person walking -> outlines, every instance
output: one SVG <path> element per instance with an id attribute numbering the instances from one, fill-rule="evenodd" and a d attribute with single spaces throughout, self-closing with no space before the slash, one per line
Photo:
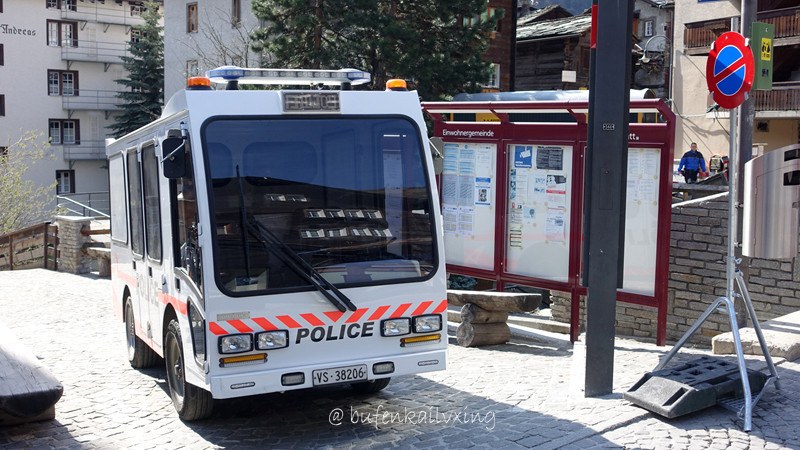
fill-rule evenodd
<path id="1" fill-rule="evenodd" d="M 691 149 L 682 156 L 679 166 L 678 171 L 684 175 L 687 184 L 693 184 L 697 182 L 697 176 L 700 171 L 705 172 L 706 170 L 706 164 L 703 155 L 697 149 L 697 144 L 693 142 L 691 144 Z"/>

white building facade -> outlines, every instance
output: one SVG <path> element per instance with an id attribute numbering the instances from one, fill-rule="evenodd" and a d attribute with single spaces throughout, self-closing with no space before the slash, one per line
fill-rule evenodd
<path id="1" fill-rule="evenodd" d="M 104 145 L 120 103 L 115 94 L 123 87 L 113 81 L 128 77 L 120 57 L 127 54 L 130 41 L 137 38 L 137 32 L 132 27 L 145 23 L 140 16 L 143 2 L 115 0 L 0 0 L 0 118 L 0 147 L 6 147 L 27 131 L 41 133 L 40 144 L 50 142 L 46 158 L 32 165 L 26 176 L 40 186 L 47 186 L 58 180 L 56 194 L 69 196 L 81 202 L 91 201 L 99 210 L 107 210 L 108 176 Z"/>
<path id="2" fill-rule="evenodd" d="M 226 65 L 234 65 L 244 67 L 260 67 L 268 63 L 259 55 L 252 51 L 250 34 L 261 25 L 253 14 L 250 0 L 172 0 L 165 2 L 164 15 L 165 59 L 165 100 L 169 99 L 175 92 L 185 88 L 187 79 L 194 76 L 203 76 L 207 70 Z"/>

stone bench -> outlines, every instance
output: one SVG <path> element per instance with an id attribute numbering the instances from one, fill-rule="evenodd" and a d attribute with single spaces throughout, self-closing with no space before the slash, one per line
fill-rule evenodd
<path id="1" fill-rule="evenodd" d="M 447 290 L 447 297 L 449 306 L 461 306 L 461 322 L 457 329 L 456 336 L 459 345 L 467 347 L 501 344 L 510 341 L 511 335 L 510 329 L 507 323 L 510 312 L 533 312 L 541 305 L 541 293 L 516 293 L 481 291 Z"/>
<path id="2" fill-rule="evenodd" d="M 55 415 L 55 404 L 61 397 L 63 390 L 61 383 L 48 371 L 4 324 L 0 322 L 0 426 L 29 422 L 54 419 Z"/>
<path id="3" fill-rule="evenodd" d="M 771 320 L 760 324 L 769 354 L 774 358 L 783 358 L 790 362 L 800 358 L 800 310 Z M 739 328 L 743 354 L 754 355 L 762 355 L 760 343 L 753 327 Z M 712 340 L 712 353 L 717 354 L 735 354 L 736 350 L 732 332 L 727 332 L 716 336 Z"/>
<path id="4" fill-rule="evenodd" d="M 88 255 L 96 260 L 99 273 L 99 276 L 104 277 L 110 277 L 110 261 L 111 251 L 109 248 L 101 247 L 89 247 L 86 249 Z"/>

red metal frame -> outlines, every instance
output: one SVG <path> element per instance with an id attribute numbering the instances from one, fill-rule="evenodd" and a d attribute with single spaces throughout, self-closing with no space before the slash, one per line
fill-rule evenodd
<path id="1" fill-rule="evenodd" d="M 451 264 L 446 265 L 449 272 L 496 281 L 498 291 L 502 291 L 507 283 L 525 285 L 570 293 L 571 302 L 570 335 L 572 341 L 576 341 L 579 333 L 579 318 L 580 296 L 588 292 L 581 284 L 581 264 L 583 236 L 584 167 L 587 133 L 586 112 L 588 108 L 588 101 L 541 101 L 537 102 L 423 102 L 423 110 L 434 120 L 434 135 L 450 142 L 493 143 L 497 145 L 496 176 L 496 202 L 494 248 L 495 258 L 493 271 Z M 568 282 L 561 282 L 506 273 L 506 208 L 505 201 L 508 197 L 508 145 L 521 143 L 569 145 L 573 147 Z M 657 308 L 657 345 L 665 346 L 666 334 L 667 302 L 673 159 L 675 132 L 675 116 L 661 99 L 630 100 L 631 112 L 646 111 L 660 114 L 663 123 L 629 123 L 629 146 L 661 149 L 659 180 L 655 280 L 654 296 L 618 291 L 617 301 Z M 547 123 L 509 122 L 509 112 L 524 113 L 534 110 L 569 113 L 577 120 L 569 123 L 553 122 Z M 446 122 L 441 114 L 492 112 L 501 122 Z M 491 128 L 494 136 L 476 138 L 444 136 L 444 131 L 456 129 L 467 131 L 484 131 Z"/>

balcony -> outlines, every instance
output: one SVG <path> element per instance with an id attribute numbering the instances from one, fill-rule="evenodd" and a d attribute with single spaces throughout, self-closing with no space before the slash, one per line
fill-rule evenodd
<path id="1" fill-rule="evenodd" d="M 771 91 L 754 91 L 754 106 L 758 117 L 765 117 L 780 112 L 780 114 L 790 117 L 800 117 L 800 82 L 775 82 Z M 773 114 L 769 114 L 765 112 L 773 112 Z M 757 114 L 760 112 L 764 112 L 764 114 Z"/>
<path id="2" fill-rule="evenodd" d="M 684 36 L 685 53 L 688 55 L 708 55 L 711 44 L 721 35 L 731 29 L 731 18 L 725 18 L 712 21 L 693 23 L 685 25 Z"/>
<path id="3" fill-rule="evenodd" d="M 137 5 L 122 5 L 115 7 L 111 5 L 115 3 L 109 1 L 110 5 L 104 5 L 98 2 L 85 2 L 83 0 L 77 3 L 75 10 L 67 8 L 62 8 L 61 17 L 65 20 L 71 20 L 107 24 L 130 26 L 139 26 L 144 24 L 144 20 L 138 15 L 141 11 L 141 6 Z"/>
<path id="4" fill-rule="evenodd" d="M 101 140 L 97 141 L 81 140 L 79 144 L 63 144 L 64 161 L 77 160 L 106 160 L 105 147 L 105 141 Z"/>
<path id="5" fill-rule="evenodd" d="M 750 91 L 754 99 L 754 109 L 756 113 L 756 118 L 800 118 L 800 82 L 773 82 L 772 90 L 766 91 Z M 711 112 L 706 115 L 710 118 L 717 117 L 719 118 L 729 117 L 729 111 L 721 109 L 715 112 Z M 707 106 L 711 106 L 715 103 L 709 94 L 707 100 Z"/>
<path id="6" fill-rule="evenodd" d="M 724 18 L 710 21 L 685 24 L 684 37 L 685 51 L 687 55 L 708 55 L 711 44 L 723 33 L 731 30 L 731 18 Z M 773 46 L 776 47 L 800 44 L 800 6 L 796 7 L 761 12 L 757 14 L 757 21 L 775 25 L 775 32 Z"/>
<path id="7" fill-rule="evenodd" d="M 76 41 L 72 41 L 72 45 L 61 45 L 62 60 L 66 61 L 99 62 L 109 64 L 122 64 L 121 56 L 130 56 L 129 51 L 129 44 L 126 42 L 100 42 L 88 40 L 80 40 Z"/>
<path id="8" fill-rule="evenodd" d="M 120 109 L 122 103 L 121 99 L 117 98 L 117 91 L 93 90 L 80 89 L 76 91 L 75 95 L 68 96 L 66 95 L 62 96 L 62 108 L 65 110 L 90 111 L 112 111 Z"/>
<path id="9" fill-rule="evenodd" d="M 794 45 L 800 43 L 800 6 L 793 8 L 789 8 L 764 12 L 757 15 L 757 21 L 772 24 L 775 26 L 775 31 L 773 45 L 775 47 L 786 45 Z"/>

